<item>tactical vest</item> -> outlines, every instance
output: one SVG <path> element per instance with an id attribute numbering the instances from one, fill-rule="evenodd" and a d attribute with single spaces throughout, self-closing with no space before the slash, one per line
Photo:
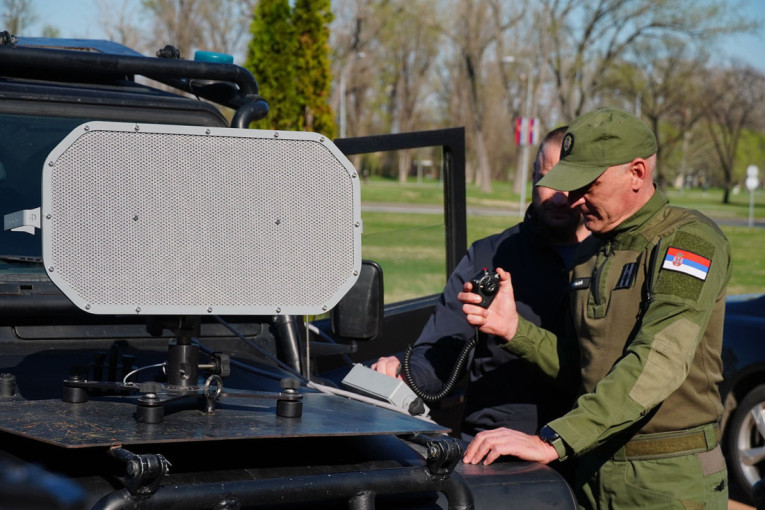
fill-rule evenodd
<path id="1" fill-rule="evenodd" d="M 717 385 L 722 379 L 721 348 L 726 286 L 730 275 L 730 258 L 727 239 L 712 222 L 698 212 L 669 206 L 664 195 L 657 191 L 645 207 L 603 239 L 603 245 L 594 256 L 573 270 L 571 282 L 571 316 L 579 347 L 582 393 L 591 393 L 621 359 L 627 356 L 641 356 L 636 382 L 625 383 L 625 396 L 644 406 L 646 415 L 638 432 L 649 433 L 679 430 L 717 421 L 723 412 Z M 662 391 L 671 385 L 680 386 L 662 399 Z M 678 316 L 678 303 L 690 310 Z M 651 349 L 634 349 L 636 341 Z"/>

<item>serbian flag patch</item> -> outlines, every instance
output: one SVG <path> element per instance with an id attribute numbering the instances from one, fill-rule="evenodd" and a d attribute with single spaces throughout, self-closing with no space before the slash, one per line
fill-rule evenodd
<path id="1" fill-rule="evenodd" d="M 711 261 L 694 253 L 676 248 L 670 247 L 667 252 L 662 268 L 665 269 L 684 273 L 704 281 L 708 273 Z"/>

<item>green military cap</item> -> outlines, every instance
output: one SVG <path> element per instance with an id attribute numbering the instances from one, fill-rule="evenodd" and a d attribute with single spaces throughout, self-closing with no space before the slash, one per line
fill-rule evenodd
<path id="1" fill-rule="evenodd" d="M 590 184 L 610 167 L 627 163 L 637 158 L 646 158 L 658 152 L 656 139 L 650 128 L 637 117 L 627 112 L 613 108 L 602 108 L 579 116 L 570 125 L 563 139 L 560 160 L 536 185 L 563 191 L 575 190 Z"/>

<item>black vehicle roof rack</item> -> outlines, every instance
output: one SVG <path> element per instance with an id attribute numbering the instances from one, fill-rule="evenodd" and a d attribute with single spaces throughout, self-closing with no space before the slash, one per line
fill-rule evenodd
<path id="1" fill-rule="evenodd" d="M 250 122 L 266 117 L 269 109 L 267 102 L 259 95 L 257 81 L 248 70 L 235 64 L 202 62 L 179 59 L 170 59 L 144 56 L 120 45 L 106 41 L 57 40 L 54 47 L 47 38 L 21 38 L 13 45 L 0 45 L 0 60 L 3 76 L 33 79 L 51 80 L 51 74 L 61 81 L 81 81 L 85 79 L 107 79 L 132 80 L 134 75 L 140 75 L 223 106 L 237 110 L 231 123 L 232 127 L 248 127 Z"/>

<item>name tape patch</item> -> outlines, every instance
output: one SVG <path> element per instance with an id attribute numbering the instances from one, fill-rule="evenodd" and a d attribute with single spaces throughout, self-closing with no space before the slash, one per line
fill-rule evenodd
<path id="1" fill-rule="evenodd" d="M 703 281 L 706 279 L 711 262 L 710 260 L 691 252 L 672 247 L 671 246 L 668 250 L 663 263 L 662 268 L 687 274 Z"/>
<path id="2" fill-rule="evenodd" d="M 583 278 L 579 278 L 572 281 L 571 280 L 570 287 L 571 290 L 577 290 L 586 289 L 590 287 L 590 282 L 591 278 L 587 277 Z"/>

